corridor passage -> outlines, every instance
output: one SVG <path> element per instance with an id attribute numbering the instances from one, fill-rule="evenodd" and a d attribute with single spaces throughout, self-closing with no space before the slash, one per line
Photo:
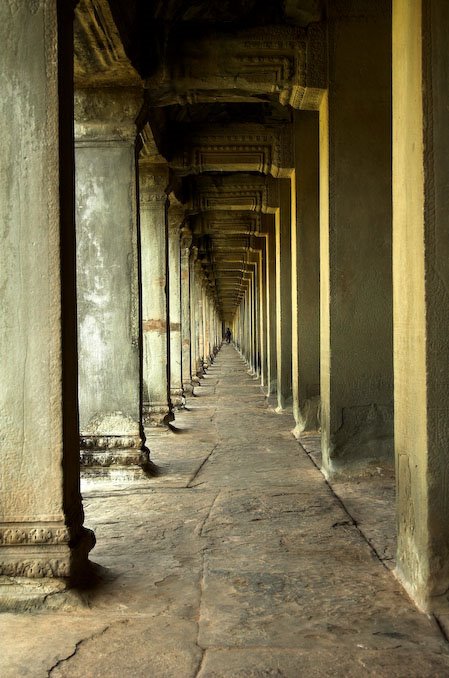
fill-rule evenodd
<path id="1" fill-rule="evenodd" d="M 449 676 L 449 649 L 435 622 L 416 611 L 390 573 L 379 562 L 315 466 L 289 432 L 293 425 L 289 416 L 268 410 L 258 385 L 233 347 L 225 345 L 176 422 L 177 431 L 148 435 L 153 458 L 162 470 L 160 477 L 121 487 L 94 485 L 83 491 L 87 527 L 94 528 L 99 543 L 90 556 L 98 566 L 99 587 L 82 595 L 71 593 L 48 597 L 46 611 L 1 615 L 1 678 L 29 677 L 106 678 L 119 677 L 194 678 L 285 676 L 289 678 L 369 676 L 433 678 Z"/>

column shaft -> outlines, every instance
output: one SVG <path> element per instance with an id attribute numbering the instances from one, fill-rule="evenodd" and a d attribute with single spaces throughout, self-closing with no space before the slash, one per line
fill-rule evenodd
<path id="1" fill-rule="evenodd" d="M 318 429 L 319 425 L 320 335 L 319 218 L 319 166 L 318 159 L 319 127 L 319 115 L 315 112 L 300 111 L 294 114 L 295 164 L 296 169 L 294 183 L 296 214 L 293 218 L 292 227 L 292 372 L 293 414 L 296 424 L 293 434 L 298 435 L 304 431 Z"/>
<path id="2" fill-rule="evenodd" d="M 282 411 L 292 403 L 292 313 L 291 282 L 291 179 L 281 179 L 279 192 L 280 198 L 280 205 L 276 212 L 275 218 L 276 230 L 276 342 L 277 364 L 277 410 Z"/>
<path id="3" fill-rule="evenodd" d="M 77 91 L 75 99 L 76 130 L 76 212 L 79 374 L 79 400 L 82 467 L 92 476 L 117 474 L 122 479 L 124 470 L 147 461 L 147 453 L 142 451 L 143 443 L 140 416 L 139 297 L 137 249 L 137 212 L 134 120 L 141 106 L 141 92 L 133 90 L 98 89 Z"/>
<path id="4" fill-rule="evenodd" d="M 191 352 L 192 337 L 191 328 L 191 290 L 190 267 L 190 250 L 192 239 L 190 231 L 184 226 L 181 233 L 181 335 L 182 357 L 182 381 L 183 389 L 186 394 L 191 394 L 193 390 L 191 364 L 192 359 Z"/>
<path id="5" fill-rule="evenodd" d="M 392 463 L 393 435 L 391 236 L 391 34 L 390 17 L 383 4 L 374 4 L 368 0 L 356 0 L 344 16 L 329 5 L 329 93 L 321 108 L 321 274 L 321 403 L 323 468 L 328 475 Z"/>
<path id="6" fill-rule="evenodd" d="M 173 420 L 172 405 L 170 397 L 170 367 L 168 326 L 167 274 L 167 248 L 166 197 L 165 190 L 168 180 L 168 172 L 165 166 L 157 166 L 140 163 L 140 191 L 142 282 L 143 352 L 144 406 L 144 422 L 151 426 L 166 426 L 169 421 Z"/>
<path id="7" fill-rule="evenodd" d="M 184 406 L 185 402 L 182 380 L 182 353 L 181 330 L 181 261 L 180 238 L 180 229 L 184 216 L 184 208 L 169 207 L 169 250 L 168 254 L 169 270 L 169 282 L 170 352 L 170 395 L 173 406 L 179 408 Z"/>
<path id="8" fill-rule="evenodd" d="M 449 133 L 447 122 L 449 79 L 447 44 L 447 27 L 449 23 L 449 5 L 443 0 L 429 0 L 410 3 L 405 0 L 395 0 L 393 4 L 393 241 L 395 432 L 398 536 L 397 574 L 419 606 L 426 611 L 447 611 L 449 580 L 449 503 L 448 480 L 449 400 L 449 243 L 447 219 L 447 187 L 449 179 Z"/>

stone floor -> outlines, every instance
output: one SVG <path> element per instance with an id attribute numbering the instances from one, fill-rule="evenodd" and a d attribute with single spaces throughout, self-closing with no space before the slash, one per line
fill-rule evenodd
<path id="1" fill-rule="evenodd" d="M 179 414 L 174 432 L 149 436 L 153 459 L 162 469 L 161 477 L 127 486 L 84 486 L 86 525 L 96 530 L 97 545 L 91 556 L 98 565 L 98 586 L 87 593 L 48 596 L 45 611 L 0 615 L 0 676 L 90 678 L 127 677 L 164 678 L 279 677 L 294 678 L 370 676 L 432 678 L 449 676 L 449 648 L 434 620 L 419 613 L 409 601 L 385 565 L 380 561 L 310 458 L 289 432 L 294 425 L 289 416 L 268 410 L 256 381 L 249 377 L 237 352 L 225 345 L 185 411 Z"/>

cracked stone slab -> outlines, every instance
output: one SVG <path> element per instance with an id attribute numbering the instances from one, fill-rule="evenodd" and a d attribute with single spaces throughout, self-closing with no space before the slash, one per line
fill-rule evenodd
<path id="1" fill-rule="evenodd" d="M 393 666 L 389 654 L 385 654 L 385 649 L 371 650 L 360 642 L 349 648 L 336 648 L 332 642 L 318 642 L 313 633 L 309 639 L 308 646 L 301 649 L 289 648 L 278 648 L 231 649 L 233 648 L 207 650 L 197 678 L 298 678 L 302 677 L 313 678 L 358 678 L 365 676 L 396 678 L 422 678 L 426 677 L 445 678 L 447 674 L 447 665 L 441 657 L 424 658 L 417 649 L 410 657 L 409 648 L 398 647 L 398 640 L 394 641 L 395 664 Z"/>
<path id="2" fill-rule="evenodd" d="M 170 678 L 179 678 L 180 675 L 193 676 L 201 660 L 202 650 L 196 645 L 197 627 L 194 622 L 188 622 L 172 617 L 159 617 L 151 619 L 134 619 L 112 624 L 95 636 L 80 643 L 75 653 L 65 661 L 60 662 L 49 674 L 53 678 L 115 678 L 119 676 L 132 676 L 136 678 L 147 678 L 152 675 Z"/>
<path id="3" fill-rule="evenodd" d="M 82 639 L 102 632 L 108 625 L 104 620 L 90 616 L 79 617 L 67 615 L 42 613 L 38 615 L 34 614 L 19 615 L 15 614 L 0 614 L 0 673 L 3 678 L 16 678 L 24 676 L 28 678 L 43 678 L 48 676 L 48 671 L 60 661 L 74 652 L 77 645 Z"/>

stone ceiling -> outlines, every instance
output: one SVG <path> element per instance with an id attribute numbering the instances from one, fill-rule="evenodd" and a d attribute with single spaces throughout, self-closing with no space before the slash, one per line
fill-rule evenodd
<path id="1" fill-rule="evenodd" d="M 80 0 L 76 10 L 75 27 L 75 87 L 135 87 L 144 92 L 144 103 L 139 120 L 144 161 L 170 168 L 170 180 L 167 189 L 172 204 L 183 205 L 204 270 L 224 317 L 229 318 L 239 303 L 265 237 L 269 230 L 277 199 L 277 179 L 289 176 L 293 167 L 292 109 L 316 109 L 326 84 L 324 34 L 321 0 L 123 0 Z"/>

